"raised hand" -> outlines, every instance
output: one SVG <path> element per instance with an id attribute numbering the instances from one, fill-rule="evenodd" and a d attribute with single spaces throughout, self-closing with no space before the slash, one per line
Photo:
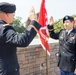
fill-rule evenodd
<path id="1" fill-rule="evenodd" d="M 53 25 L 54 23 L 54 21 L 53 16 L 51 16 L 49 21 L 49 25 Z"/>
<path id="2" fill-rule="evenodd" d="M 29 14 L 29 19 L 32 20 L 36 20 L 36 16 L 35 12 L 34 7 L 31 7 Z"/>

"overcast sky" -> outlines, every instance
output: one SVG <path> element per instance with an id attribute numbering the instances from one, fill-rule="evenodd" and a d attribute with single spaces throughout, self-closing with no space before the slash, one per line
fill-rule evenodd
<path id="1" fill-rule="evenodd" d="M 48 16 L 48 18 L 51 16 L 53 16 L 55 20 L 62 18 L 66 15 L 71 15 L 76 14 L 76 0 L 44 0 L 46 1 L 45 5 L 46 3 L 46 8 Z M 16 4 L 17 8 L 16 12 L 16 16 L 20 16 L 22 18 L 22 22 L 25 22 L 26 21 L 29 14 L 29 11 L 32 6 L 34 6 L 36 14 L 38 11 L 39 13 L 41 2 L 43 0 L 0 0 L 0 2 L 5 2 L 3 1 L 8 2 L 10 2 Z"/>

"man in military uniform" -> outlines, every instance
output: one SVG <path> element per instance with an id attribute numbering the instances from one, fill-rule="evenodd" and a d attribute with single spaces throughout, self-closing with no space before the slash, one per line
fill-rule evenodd
<path id="1" fill-rule="evenodd" d="M 31 23 L 30 24 L 26 29 L 21 35 L 18 35 L 12 26 L 11 27 L 9 23 L 11 23 L 15 14 L 14 14 L 16 10 L 16 6 L 13 4 L 12 4 L 5 2 L 1 2 L 0 5 L 0 75 L 20 75 L 19 72 L 19 66 L 17 57 L 16 52 L 16 47 L 27 47 L 33 39 L 35 36 L 37 32 L 37 30 L 41 29 L 40 28 L 40 25 L 36 22 L 35 18 L 35 14 L 34 12 L 30 12 L 30 16 L 29 18 L 31 19 Z"/>
<path id="2" fill-rule="evenodd" d="M 55 33 L 54 31 L 53 22 L 54 24 L 53 18 L 50 19 L 50 23 L 48 29 L 49 27 L 50 37 L 54 39 L 59 39 L 59 51 L 57 55 L 58 55 L 58 66 L 60 69 L 60 75 L 76 75 L 76 29 L 74 27 L 74 18 L 71 16 L 66 15 L 63 19 L 64 29 L 60 30 L 60 32 Z"/>

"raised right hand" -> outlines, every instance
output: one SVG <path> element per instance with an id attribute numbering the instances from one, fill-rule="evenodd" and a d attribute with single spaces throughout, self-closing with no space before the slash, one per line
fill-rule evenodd
<path id="1" fill-rule="evenodd" d="M 55 23 L 54 22 L 53 16 L 51 16 L 49 21 L 49 25 L 51 26 Z"/>
<path id="2" fill-rule="evenodd" d="M 30 10 L 29 15 L 29 19 L 32 20 L 36 20 L 36 16 L 35 11 L 33 6 Z"/>

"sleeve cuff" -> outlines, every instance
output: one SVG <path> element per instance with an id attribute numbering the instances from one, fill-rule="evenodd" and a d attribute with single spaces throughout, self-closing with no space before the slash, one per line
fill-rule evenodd
<path id="1" fill-rule="evenodd" d="M 40 25 L 39 23 L 34 20 L 32 21 L 31 21 L 30 25 L 32 25 L 38 30 L 39 30 L 41 26 Z"/>
<path id="2" fill-rule="evenodd" d="M 53 29 L 54 28 L 52 24 L 52 26 L 48 25 L 48 29 Z"/>
<path id="3" fill-rule="evenodd" d="M 49 32 L 51 31 L 55 31 L 54 30 L 53 24 L 52 26 L 48 25 L 47 27 L 48 27 Z"/>

